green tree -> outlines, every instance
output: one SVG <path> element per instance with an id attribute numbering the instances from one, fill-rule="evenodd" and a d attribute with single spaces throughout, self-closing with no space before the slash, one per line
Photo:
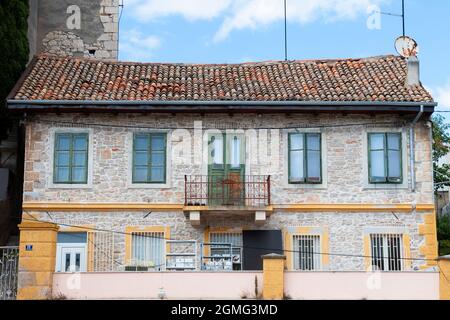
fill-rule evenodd
<path id="1" fill-rule="evenodd" d="M 5 99 L 19 78 L 25 67 L 28 61 L 29 53 L 29 48 L 27 35 L 28 29 L 27 19 L 29 12 L 28 0 L 1 0 L 0 3 L 0 139 L 5 138 L 6 132 L 11 121 L 6 114 Z"/>
<path id="2" fill-rule="evenodd" d="M 435 187 L 435 191 L 444 186 L 450 186 L 450 164 L 443 164 L 439 165 L 439 160 L 450 152 L 450 133 L 449 135 L 450 124 L 446 123 L 444 117 L 440 115 L 434 115 L 432 119 L 433 125 L 432 135 L 433 137 L 433 163 Z M 450 218 L 447 216 L 442 216 L 437 221 L 437 235 L 439 243 L 439 255 L 445 255 L 450 253 Z"/>
<path id="3" fill-rule="evenodd" d="M 432 133 L 433 139 L 433 165 L 434 173 L 435 191 L 444 186 L 450 186 L 450 164 L 439 164 L 439 160 L 450 152 L 450 133 L 449 135 L 450 124 L 445 123 L 445 118 L 441 115 L 434 115 L 432 119 L 433 125 Z"/>

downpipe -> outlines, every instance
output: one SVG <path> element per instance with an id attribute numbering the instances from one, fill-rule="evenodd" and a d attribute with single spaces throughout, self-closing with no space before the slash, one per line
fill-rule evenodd
<path id="1" fill-rule="evenodd" d="M 415 192 L 416 191 L 416 187 L 415 166 L 415 127 L 417 123 L 422 116 L 424 111 L 424 107 L 421 104 L 420 109 L 420 110 L 411 124 L 410 129 L 409 138 L 410 136 L 410 166 L 411 188 L 411 192 Z"/>

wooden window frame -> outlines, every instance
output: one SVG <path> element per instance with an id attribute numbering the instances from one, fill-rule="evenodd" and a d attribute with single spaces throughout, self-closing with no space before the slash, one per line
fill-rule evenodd
<path id="1" fill-rule="evenodd" d="M 132 164 L 132 168 L 131 172 L 132 178 L 132 184 L 165 184 L 167 180 L 167 133 L 157 132 L 151 133 L 133 133 Z M 163 180 L 159 181 L 152 181 L 151 174 L 151 168 L 153 167 L 151 161 L 152 149 L 151 145 L 152 137 L 156 137 L 154 136 L 159 136 L 164 138 L 164 148 L 163 152 L 164 156 L 164 163 L 163 168 L 164 172 L 164 176 Z M 144 136 L 148 139 L 147 143 L 147 147 L 146 151 L 148 156 L 147 163 L 146 168 L 147 166 L 147 181 L 139 181 L 135 179 L 135 173 L 136 163 L 135 165 L 136 144 L 135 142 L 137 137 Z"/>
<path id="2" fill-rule="evenodd" d="M 322 137 L 321 133 L 317 132 L 310 133 L 306 132 L 289 132 L 288 135 L 288 184 L 313 184 L 315 185 L 323 183 L 323 178 L 322 157 Z M 291 150 L 292 152 L 291 143 L 291 135 L 303 135 L 303 174 L 304 176 L 302 181 L 298 180 L 292 180 L 291 175 Z M 311 135 L 318 136 L 319 138 L 319 144 L 320 164 L 319 162 L 320 173 L 319 180 L 311 180 L 308 176 L 308 153 L 309 151 L 307 141 L 307 137 Z"/>
<path id="3" fill-rule="evenodd" d="M 368 169 L 368 178 L 370 184 L 403 184 L 403 158 L 402 133 L 398 132 L 372 132 L 368 134 Z M 379 179 L 374 179 L 371 173 L 372 166 L 371 155 L 371 151 L 380 151 L 383 150 L 384 168 L 384 175 L 383 180 Z M 399 152 L 399 167 L 400 177 L 389 177 L 389 160 L 388 156 L 390 150 Z M 383 149 L 371 149 L 371 137 L 374 135 L 383 135 Z M 388 143 L 388 135 L 397 135 L 399 142 L 399 150 L 390 149 Z"/>
<path id="4" fill-rule="evenodd" d="M 54 145 L 53 166 L 53 184 L 57 185 L 61 184 L 82 185 L 88 183 L 89 167 L 89 134 L 87 133 L 57 132 L 59 133 L 55 133 Z M 78 136 L 86 138 L 86 149 L 83 151 L 86 153 L 84 166 L 85 168 L 85 173 L 83 181 L 73 181 L 72 170 L 74 166 L 73 164 L 74 150 L 73 143 L 74 145 L 74 138 Z M 62 151 L 58 149 L 59 137 L 64 136 L 70 137 L 69 154 L 69 162 L 68 166 L 69 174 L 69 179 L 66 181 L 57 181 L 57 171 L 58 167 L 63 167 L 57 165 L 57 154 Z M 81 166 L 75 166 L 78 167 L 83 167 Z"/>

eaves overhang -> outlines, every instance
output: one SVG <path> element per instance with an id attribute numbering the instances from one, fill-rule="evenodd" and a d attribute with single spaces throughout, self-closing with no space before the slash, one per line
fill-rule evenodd
<path id="1" fill-rule="evenodd" d="M 437 103 L 435 102 L 397 102 L 375 101 L 221 101 L 128 101 L 130 100 L 122 101 L 118 100 L 110 101 L 100 100 L 96 101 L 90 100 L 18 100 L 12 99 L 7 101 L 7 106 L 9 110 L 17 112 L 114 112 L 155 112 L 160 113 L 193 112 L 197 113 L 220 112 L 234 113 L 247 112 L 270 113 L 282 113 L 291 112 L 295 113 L 328 112 L 363 113 L 417 113 L 422 106 L 424 113 L 429 114 L 433 113 Z"/>

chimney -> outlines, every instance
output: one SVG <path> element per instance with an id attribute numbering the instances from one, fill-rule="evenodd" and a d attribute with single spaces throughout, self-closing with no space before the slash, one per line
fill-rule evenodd
<path id="1" fill-rule="evenodd" d="M 416 85 L 420 85 L 420 68 L 419 59 L 415 56 L 411 56 L 407 58 L 407 85 L 410 86 Z"/>

